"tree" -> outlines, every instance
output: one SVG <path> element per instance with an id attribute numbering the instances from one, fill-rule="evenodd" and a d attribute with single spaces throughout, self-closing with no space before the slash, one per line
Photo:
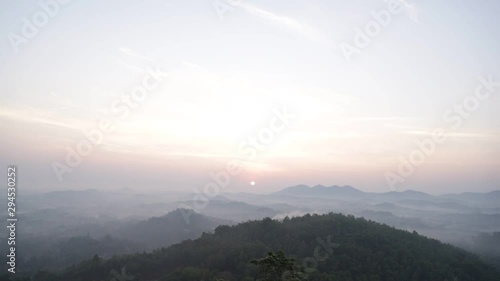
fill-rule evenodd
<path id="1" fill-rule="evenodd" d="M 258 280 L 267 281 L 277 281 L 281 280 L 294 281 L 304 280 L 304 267 L 295 265 L 295 260 L 292 258 L 287 258 L 282 250 L 277 252 L 278 253 L 269 252 L 267 257 L 260 259 L 250 261 L 250 263 L 254 264 L 259 266 L 260 271 L 264 276 L 264 278 Z"/>

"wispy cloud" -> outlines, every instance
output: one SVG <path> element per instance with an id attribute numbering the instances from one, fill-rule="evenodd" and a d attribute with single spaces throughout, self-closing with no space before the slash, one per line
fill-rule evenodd
<path id="1" fill-rule="evenodd" d="M 122 53 L 126 55 L 135 57 L 146 60 L 150 62 L 156 62 L 153 59 L 138 53 L 128 48 L 124 47 L 120 47 L 119 50 Z"/>
<path id="2" fill-rule="evenodd" d="M 129 48 L 124 47 L 120 47 L 119 49 L 118 47 L 118 55 L 112 55 L 111 58 L 128 69 L 132 71 L 141 73 L 146 71 L 144 67 L 142 66 L 137 66 L 137 64 L 144 65 L 148 65 L 156 62 L 155 61 L 155 60 L 144 55 L 138 53 Z M 121 58 L 124 55 L 130 58 L 128 60 Z M 129 63 L 130 59 L 131 58 L 135 59 L 134 63 Z"/>
<path id="3" fill-rule="evenodd" d="M 416 118 L 412 118 L 398 117 L 393 116 L 391 117 L 361 117 L 353 118 L 353 120 L 366 121 L 407 121 L 420 120 Z"/>
<path id="4" fill-rule="evenodd" d="M 67 119 L 63 119 L 57 115 L 52 112 L 47 112 L 41 111 L 33 108 L 23 107 L 25 108 L 5 109 L 0 109 L 0 119 L 6 119 L 12 122 L 21 122 L 36 125 L 48 125 L 68 129 L 75 130 L 79 130 L 82 128 L 80 120 L 65 118 Z"/>
<path id="5" fill-rule="evenodd" d="M 449 137 L 460 138 L 489 138 L 493 136 L 492 134 L 480 133 L 473 133 L 462 132 L 458 133 L 449 133 L 445 134 Z M 428 129 L 430 130 L 413 130 L 405 131 L 404 133 L 412 135 L 429 135 L 429 136 L 433 134 L 433 130 Z"/>
<path id="6" fill-rule="evenodd" d="M 279 15 L 247 3 L 242 3 L 241 6 L 242 8 L 251 14 L 256 16 L 269 22 L 286 28 L 290 30 L 298 33 L 304 37 L 311 40 L 321 41 L 325 40 L 325 36 L 322 33 L 308 25 L 300 22 L 290 17 Z"/>
<path id="7" fill-rule="evenodd" d="M 112 59 L 126 68 L 132 71 L 141 73 L 145 72 L 145 69 L 128 63 L 121 59 L 117 57 L 113 56 L 111 56 Z"/>

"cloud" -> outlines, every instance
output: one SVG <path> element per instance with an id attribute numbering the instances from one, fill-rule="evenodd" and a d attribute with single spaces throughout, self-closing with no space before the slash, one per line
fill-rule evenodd
<path id="1" fill-rule="evenodd" d="M 220 80 L 220 77 L 213 72 L 195 63 L 189 61 L 185 61 L 183 60 L 181 64 L 189 70 L 193 71 L 193 74 L 197 74 L 199 77 L 203 77 L 205 81 L 215 81 Z"/>
<path id="2" fill-rule="evenodd" d="M 79 103 L 73 100 L 57 94 L 53 92 L 50 92 L 44 99 L 46 107 L 52 111 L 73 111 L 71 112 L 80 111 L 88 111 L 92 110 L 90 108 Z"/>
<path id="3" fill-rule="evenodd" d="M 156 61 L 146 56 L 140 54 L 128 48 L 124 47 L 120 47 L 119 50 L 122 53 L 126 55 L 142 59 L 147 60 L 150 62 L 154 62 Z"/>
<path id="4" fill-rule="evenodd" d="M 125 60 L 117 56 L 111 55 L 111 58 L 120 64 L 132 71 L 141 73 L 146 71 L 144 67 L 138 66 L 135 64 L 144 65 L 145 61 L 147 65 L 148 64 L 155 63 L 155 60 L 143 55 L 136 52 L 135 52 L 129 48 L 123 47 L 121 47 L 117 50 L 123 55 L 133 58 L 133 59 L 128 58 L 125 62 Z M 128 61 L 132 61 L 135 63 L 132 63 L 126 62 Z"/>
<path id="5" fill-rule="evenodd" d="M 489 138 L 493 136 L 492 134 L 480 133 L 471 133 L 462 132 L 458 133 L 446 133 L 446 136 L 450 137 L 459 138 Z M 413 130 L 405 131 L 404 133 L 412 135 L 429 135 L 429 136 L 433 135 L 433 130 L 429 129 L 427 130 Z"/>
<path id="6" fill-rule="evenodd" d="M 251 14 L 263 19 L 271 23 L 281 26 L 298 33 L 304 37 L 311 40 L 320 41 L 324 41 L 325 37 L 322 33 L 315 29 L 292 18 L 286 16 L 280 15 L 274 13 L 255 6 L 247 3 L 242 3 L 241 6 L 242 8 Z"/>
<path id="7" fill-rule="evenodd" d="M 145 72 L 145 69 L 128 63 L 114 56 L 112 56 L 110 57 L 118 63 L 122 65 L 132 71 L 141 73 Z"/>
<path id="8" fill-rule="evenodd" d="M 67 129 L 76 130 L 80 130 L 82 126 L 77 125 L 79 120 L 70 119 L 63 119 L 59 116 L 56 115 L 51 112 L 45 112 L 35 109 L 29 109 L 27 106 L 23 109 L 19 108 L 15 109 L 0 109 L 0 119 L 6 119 L 10 122 L 20 122 L 37 125 L 48 125 Z"/>
<path id="9" fill-rule="evenodd" d="M 414 118 L 398 117 L 394 117 L 394 116 L 392 117 L 361 117 L 353 118 L 353 120 L 366 121 L 411 121 L 418 120 L 420 119 Z"/>

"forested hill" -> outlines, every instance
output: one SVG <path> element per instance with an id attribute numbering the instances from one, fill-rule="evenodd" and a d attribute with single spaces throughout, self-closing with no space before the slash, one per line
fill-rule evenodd
<path id="1" fill-rule="evenodd" d="M 219 226 L 213 234 L 204 234 L 196 240 L 190 240 L 148 253 L 117 257 L 104 261 L 96 257 L 77 266 L 72 267 L 57 275 L 39 272 L 36 281 L 88 281 L 115 280 L 211 281 L 220 280 L 255 280 L 260 275 L 257 266 L 248 262 L 253 259 L 265 257 L 269 251 L 283 250 L 287 256 L 295 258 L 296 265 L 305 265 L 308 280 L 363 280 L 377 281 L 404 280 L 412 281 L 469 280 L 496 281 L 500 280 L 500 274 L 473 255 L 452 246 L 412 233 L 396 229 L 360 218 L 331 213 L 326 215 L 307 215 L 282 221 L 275 221 L 267 218 L 260 221 L 252 221 L 233 226 Z"/>

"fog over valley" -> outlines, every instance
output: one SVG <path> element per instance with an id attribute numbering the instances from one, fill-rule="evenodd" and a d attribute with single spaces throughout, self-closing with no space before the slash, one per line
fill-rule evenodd
<path id="1" fill-rule="evenodd" d="M 366 0 L 265 1 L 261 0 L 106 0 L 0 0 L 0 230 L 0 281 L 500 281 L 500 28 L 500 1 Z"/>

